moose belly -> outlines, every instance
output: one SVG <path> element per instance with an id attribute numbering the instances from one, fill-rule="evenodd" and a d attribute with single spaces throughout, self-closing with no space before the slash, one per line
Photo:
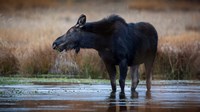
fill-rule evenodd
<path id="1" fill-rule="evenodd" d="M 101 57 L 104 62 L 107 63 L 115 65 L 119 64 L 118 63 L 118 61 L 114 54 L 112 52 L 104 51 L 100 51 L 102 52 L 98 52 L 100 57 Z"/>
<path id="2" fill-rule="evenodd" d="M 114 54 L 115 53 L 109 52 L 99 52 L 99 56 L 101 57 L 103 61 L 110 64 L 119 65 L 120 61 L 121 56 L 120 58 L 119 56 Z M 144 63 L 144 60 L 145 56 L 140 54 L 136 54 L 134 57 L 134 55 L 130 55 L 127 57 L 125 58 L 127 58 L 128 66 L 136 65 Z"/>

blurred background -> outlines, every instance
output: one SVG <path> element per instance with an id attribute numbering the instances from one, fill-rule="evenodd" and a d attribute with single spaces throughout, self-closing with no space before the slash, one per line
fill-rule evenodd
<path id="1" fill-rule="evenodd" d="M 159 39 L 158 51 L 154 67 L 153 79 L 172 80 L 187 80 L 200 79 L 200 18 L 200 4 L 199 0 L 97 0 L 19 0 L 0 0 L 0 76 L 16 76 L 31 77 L 46 77 L 48 78 L 53 77 L 74 78 L 107 79 L 108 77 L 103 63 L 95 50 L 89 50 L 81 49 L 81 52 L 77 56 L 74 51 L 59 53 L 53 50 L 51 46 L 53 41 L 59 36 L 65 33 L 70 27 L 74 25 L 81 14 L 85 14 L 87 17 L 87 21 L 97 21 L 112 14 L 117 14 L 124 18 L 128 22 L 137 22 L 144 21 L 153 24 L 158 31 Z M 145 79 L 143 64 L 140 67 L 140 79 Z M 129 74 L 127 78 L 131 78 Z"/>

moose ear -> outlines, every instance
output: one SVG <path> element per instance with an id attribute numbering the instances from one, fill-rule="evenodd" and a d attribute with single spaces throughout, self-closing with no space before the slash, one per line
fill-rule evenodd
<path id="1" fill-rule="evenodd" d="M 86 17 L 83 13 L 82 16 L 81 14 L 76 24 L 76 27 L 83 27 L 86 22 Z"/>

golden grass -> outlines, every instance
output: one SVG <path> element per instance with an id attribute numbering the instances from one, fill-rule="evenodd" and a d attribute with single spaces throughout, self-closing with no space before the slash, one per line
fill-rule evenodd
<path id="1" fill-rule="evenodd" d="M 129 3 L 129 7 L 130 9 L 145 10 L 153 10 L 157 11 L 164 10 L 181 10 L 185 11 L 192 10 L 200 10 L 200 3 L 199 1 L 191 0 L 171 0 L 173 1 L 169 0 L 134 0 Z"/>
<path id="2" fill-rule="evenodd" d="M 6 76 L 4 75 L 15 74 L 18 72 L 18 68 L 19 64 L 18 60 L 13 54 L 10 50 L 11 49 L 4 47 L 0 42 L 0 76 L 2 75 Z"/>
<path id="3" fill-rule="evenodd" d="M 77 56 L 73 51 L 65 53 L 59 53 L 53 50 L 51 47 L 52 42 L 59 36 L 65 32 L 74 22 L 71 18 L 74 18 L 78 15 L 69 12 L 65 13 L 61 12 L 57 14 L 57 12 L 52 14 L 52 10 L 48 11 L 46 10 L 42 13 L 29 10 L 21 12 L 10 12 L 8 11 L 10 15 L 7 15 L 7 11 L 0 16 L 0 74 L 5 75 L 13 73 L 18 73 L 24 75 L 31 75 L 49 74 L 47 73 L 61 74 L 74 75 L 79 77 L 96 78 L 108 78 L 105 68 L 103 63 L 99 57 L 97 52 L 93 50 L 85 50 L 81 49 L 81 51 Z M 165 75 L 163 79 L 189 79 L 200 76 L 199 65 L 200 67 L 200 35 L 198 27 L 186 27 L 186 32 L 179 35 L 174 36 L 170 36 L 164 37 L 159 39 L 158 54 L 156 59 L 154 73 L 160 75 L 164 74 Z M 52 5 L 55 5 L 54 0 L 50 1 L 45 0 L 41 0 L 41 2 L 37 2 L 40 0 L 18 0 L 2 0 L 0 3 L 1 10 L 2 9 L 14 11 L 17 9 L 35 8 L 38 4 L 45 4 L 38 6 L 44 7 L 48 7 Z M 156 10 L 161 10 L 168 5 L 157 2 L 162 0 L 147 2 L 153 5 L 149 6 L 142 0 L 140 5 L 146 5 L 148 6 L 140 6 L 137 3 L 133 5 L 139 6 L 138 8 L 143 8 L 152 9 L 153 6 Z M 64 20 L 67 15 L 71 17 L 66 23 Z M 197 31 L 192 33 L 191 30 Z M 142 68 L 140 71 L 144 71 Z M 130 3 L 130 8 L 132 7 Z M 45 12 L 45 15 L 42 14 Z"/>
<path id="4" fill-rule="evenodd" d="M 130 9 L 145 10 L 152 10 L 156 11 L 165 10 L 180 10 L 184 11 L 193 10 L 200 10 L 200 2 L 197 0 L 132 0 L 128 1 L 128 6 Z M 0 11 L 10 11 L 23 10 L 41 8 L 55 8 L 63 6 L 66 7 L 71 7 L 74 3 L 79 2 L 81 3 L 83 1 L 69 0 L 30 0 L 1 0 L 0 3 Z M 87 1 L 84 2 L 92 2 L 89 0 Z M 111 2 L 113 2 L 112 0 Z"/>
<path id="5" fill-rule="evenodd" d="M 48 8 L 53 7 L 58 5 L 58 4 L 57 0 L 1 0 L 0 3 L 0 10 L 3 11 L 12 11 L 17 10 L 28 9 L 32 9 L 37 7 L 38 8 Z"/>
<path id="6" fill-rule="evenodd" d="M 199 72 L 200 59 L 199 61 L 200 53 L 200 33 L 196 32 L 188 32 L 180 35 L 174 36 L 170 36 L 162 38 L 159 41 L 158 50 L 158 54 L 155 66 L 158 66 L 155 68 L 157 72 L 165 72 L 169 74 L 168 79 L 189 79 L 198 77 L 200 70 Z"/>
<path id="7" fill-rule="evenodd" d="M 80 54 L 76 57 L 75 61 L 76 61 L 80 68 L 80 73 L 81 71 L 80 75 L 85 75 L 89 78 L 108 78 L 106 69 L 103 62 L 99 56 L 97 52 L 98 51 L 92 50 L 81 50 Z"/>
<path id="8" fill-rule="evenodd" d="M 26 56 L 22 59 L 21 58 L 20 73 L 27 75 L 28 73 L 28 75 L 33 74 L 48 74 L 51 67 L 53 66 L 56 55 L 55 52 L 52 51 L 51 47 L 47 46 L 42 46 L 44 47 L 40 47 L 32 49 L 32 52 L 29 53 L 25 55 L 28 55 Z"/>
<path id="9" fill-rule="evenodd" d="M 18 61 L 18 64 L 14 64 L 18 69 L 19 73 L 27 76 L 51 73 L 62 74 L 68 74 L 78 76 L 78 77 L 97 78 L 107 77 L 103 71 L 102 73 L 102 70 L 106 71 L 105 70 L 104 66 L 101 60 L 97 54 L 98 53 L 93 50 L 84 50 L 82 49 L 80 53 L 77 55 L 72 51 L 70 51 L 66 53 L 57 53 L 59 52 L 53 50 L 51 46 L 53 41 L 59 36 L 61 35 L 60 31 L 57 30 L 57 25 L 53 26 L 48 26 L 40 27 L 40 26 L 39 22 L 37 26 L 34 30 L 28 28 L 28 29 L 19 28 L 15 29 L 10 28 L 6 29 L 7 28 L 4 29 L 0 28 L 0 35 L 1 39 L 0 41 L 5 48 L 10 49 L 10 55 L 14 56 Z M 2 56 L 1 58 L 0 56 L 1 60 L 5 60 Z M 2 63 L 3 68 L 5 64 Z M 5 54 L 4 51 L 3 54 Z"/>
<path id="10" fill-rule="evenodd" d="M 48 73 L 51 67 L 54 62 L 56 54 L 55 53 L 51 48 L 51 44 L 53 40 L 58 34 L 60 32 L 54 32 L 52 31 L 54 27 L 49 26 L 44 28 L 44 27 L 39 26 L 38 28 L 28 28 L 28 29 L 21 27 L 23 28 L 0 28 L 0 33 L 1 41 L 0 39 L 1 47 L 2 48 L 6 48 L 10 52 L 2 52 L 6 55 L 12 55 L 17 59 L 19 64 L 15 64 L 19 70 L 18 72 L 21 74 L 26 74 L 24 75 L 31 74 L 37 74 Z M 1 60 L 5 60 L 5 58 L 1 57 L 0 56 Z M 11 57 L 6 56 L 11 59 L 13 58 Z M 3 66 L 6 64 L 0 64 Z"/>
<path id="11" fill-rule="evenodd" d="M 17 72 L 24 75 L 41 74 L 53 73 L 60 74 L 69 74 L 74 75 L 79 77 L 96 78 L 109 78 L 106 74 L 106 70 L 103 63 L 99 57 L 96 51 L 92 50 L 82 50 L 77 56 L 73 51 L 61 54 L 54 51 L 51 47 L 52 42 L 59 36 L 64 32 L 57 29 L 61 23 L 54 23 L 54 25 L 49 25 L 53 21 L 49 21 L 43 26 L 40 25 L 40 23 L 36 23 L 35 28 L 14 28 L 10 27 L 6 28 L 0 28 L 0 36 L 1 50 L 1 54 L 0 58 L 1 62 L 1 74 L 8 74 Z M 158 51 L 158 55 L 156 59 L 155 68 L 154 70 L 155 74 L 169 74 L 163 79 L 189 79 L 199 76 L 199 71 L 198 67 L 200 66 L 200 33 L 189 31 L 179 35 L 163 37 L 159 39 Z M 31 18 L 25 18 L 25 20 L 29 20 Z M 62 58 L 59 58 L 59 55 L 62 55 Z M 10 67 L 10 69 L 6 68 Z"/>
<path id="12" fill-rule="evenodd" d="M 56 52 L 57 51 L 52 50 L 51 45 L 53 39 L 47 40 L 48 36 L 44 36 L 44 41 L 40 41 L 40 39 L 32 39 L 36 36 L 31 34 L 33 33 L 18 34 L 19 38 L 24 41 L 20 41 L 15 39 L 16 33 L 10 34 L 5 33 L 5 30 L 0 30 L 1 34 L 6 34 L 8 38 L 4 38 L 1 40 L 2 46 L 1 44 L 1 49 L 10 49 L 8 50 L 1 50 L 1 57 L 0 55 L 1 64 L 4 68 L 1 69 L 1 74 L 7 73 L 14 73 L 18 72 L 25 75 L 38 74 L 54 73 L 61 74 L 69 74 L 73 75 L 76 74 L 80 77 L 95 78 L 107 78 L 106 71 L 103 63 L 99 57 L 96 51 L 92 50 L 82 50 L 77 56 L 73 51 L 61 54 Z M 155 74 L 170 74 L 164 78 L 167 79 L 189 79 L 193 78 L 197 76 L 197 78 L 199 73 L 200 59 L 200 33 L 194 32 L 189 32 L 180 35 L 174 36 L 170 36 L 159 39 L 158 52 L 158 56 L 157 56 L 154 70 Z M 53 69 L 61 69 L 57 72 L 52 72 L 52 67 L 54 67 L 57 61 L 58 65 Z M 57 59 L 58 55 L 62 55 L 64 57 L 60 61 Z M 10 70 L 5 69 L 6 65 L 12 69 L 8 69 Z M 49 32 L 52 30 L 42 30 L 45 32 Z M 41 32 L 32 32 L 36 35 Z"/>

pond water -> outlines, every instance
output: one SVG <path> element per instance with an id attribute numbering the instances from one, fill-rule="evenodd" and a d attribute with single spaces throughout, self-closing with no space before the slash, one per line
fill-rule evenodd
<path id="1" fill-rule="evenodd" d="M 145 112 L 200 112 L 200 84 L 197 83 L 193 84 L 182 83 L 154 84 L 152 88 L 151 92 L 146 92 L 146 88 L 144 84 L 140 84 L 137 88 L 137 93 L 130 93 L 130 86 L 126 84 L 125 95 L 120 93 L 119 85 L 117 93 L 110 93 L 111 89 L 110 85 L 102 84 L 95 85 L 83 84 L 63 84 L 47 83 L 49 84 L 25 85 L 8 85 L 0 86 L 0 111 L 47 111 L 51 111 L 82 112 L 121 112 L 119 111 L 127 112 L 134 112 L 138 111 Z"/>

